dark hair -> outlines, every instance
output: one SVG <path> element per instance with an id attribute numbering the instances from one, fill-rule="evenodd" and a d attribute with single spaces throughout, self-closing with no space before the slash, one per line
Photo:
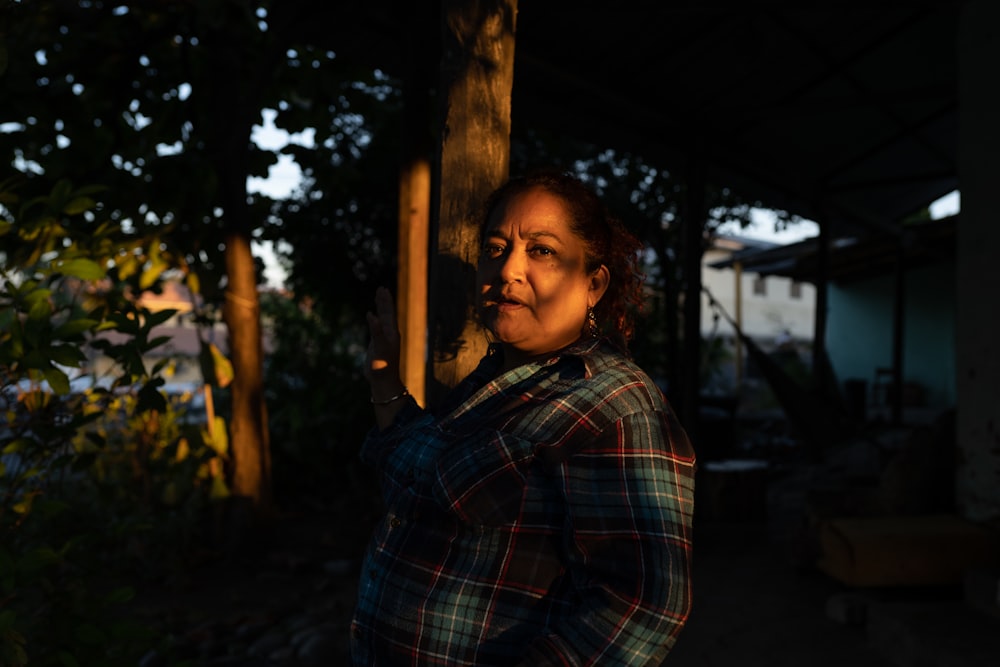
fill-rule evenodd
<path id="1" fill-rule="evenodd" d="M 581 180 L 569 174 L 560 172 L 540 172 L 511 179 L 488 197 L 480 223 L 480 239 L 484 235 L 495 211 L 510 199 L 531 189 L 540 188 L 562 200 L 570 213 L 572 230 L 586 245 L 586 271 L 591 272 L 603 264 L 608 268 L 610 279 L 606 292 L 594 309 L 599 329 L 625 351 L 633 334 L 635 316 L 642 305 L 644 276 L 639 267 L 639 255 L 642 245 L 607 208 L 593 189 Z"/>

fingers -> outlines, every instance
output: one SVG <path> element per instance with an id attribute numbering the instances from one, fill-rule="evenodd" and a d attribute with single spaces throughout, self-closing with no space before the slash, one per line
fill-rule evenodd
<path id="1" fill-rule="evenodd" d="M 390 293 L 385 287 L 379 287 L 376 291 L 375 298 L 376 314 L 368 312 L 366 317 L 371 337 L 368 353 L 368 369 L 373 372 L 384 371 L 398 364 L 400 339 L 396 321 L 394 303 Z"/>
<path id="2" fill-rule="evenodd" d="M 393 342 L 399 339 L 399 334 L 397 326 L 394 302 L 390 292 L 385 287 L 379 287 L 376 291 L 375 299 L 376 313 L 367 312 L 366 317 L 370 332 L 373 338 Z"/>
<path id="3" fill-rule="evenodd" d="M 376 289 L 375 297 L 375 301 L 377 317 L 381 324 L 383 330 L 388 337 L 397 331 L 395 306 L 392 296 L 388 289 L 384 287 L 380 287 Z"/>
<path id="4" fill-rule="evenodd" d="M 366 313 L 366 318 L 370 334 L 373 337 L 382 337 L 383 335 L 381 322 L 377 316 L 370 312 Z"/>

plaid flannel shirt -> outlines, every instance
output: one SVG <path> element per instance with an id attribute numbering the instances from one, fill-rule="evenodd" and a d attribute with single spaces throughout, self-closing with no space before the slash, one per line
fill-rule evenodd
<path id="1" fill-rule="evenodd" d="M 386 510 L 366 553 L 351 632 L 354 666 L 560 665 L 656 665 L 662 661 L 689 615 L 691 600 L 690 569 L 695 457 L 685 433 L 649 377 L 605 342 L 587 341 L 543 363 L 528 364 L 497 376 L 502 354 L 494 349 L 455 390 L 437 416 L 408 404 L 388 429 L 371 433 L 362 448 L 362 458 L 379 470 Z"/>

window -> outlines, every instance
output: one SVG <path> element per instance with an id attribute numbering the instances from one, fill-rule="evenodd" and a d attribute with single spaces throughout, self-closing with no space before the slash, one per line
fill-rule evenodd
<path id="1" fill-rule="evenodd" d="M 802 295 L 802 286 L 800 282 L 796 281 L 792 281 L 790 284 L 789 295 L 791 299 L 801 299 Z"/>
<path id="2" fill-rule="evenodd" d="M 766 296 L 766 287 L 765 278 L 760 275 L 754 277 L 752 290 L 754 295 Z"/>

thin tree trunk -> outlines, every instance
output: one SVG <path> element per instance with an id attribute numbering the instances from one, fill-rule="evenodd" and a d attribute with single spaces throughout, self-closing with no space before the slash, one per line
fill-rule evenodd
<path id="1" fill-rule="evenodd" d="M 224 261 L 227 281 L 223 314 L 229 333 L 229 352 L 233 367 L 231 390 L 229 485 L 230 494 L 225 538 L 229 548 L 238 549 L 252 533 L 252 528 L 270 514 L 272 508 L 271 463 L 263 385 L 263 346 L 257 286 L 258 278 L 251 247 L 252 228 L 246 190 L 246 168 L 253 124 L 259 112 L 256 87 L 250 73 L 261 68 L 265 58 L 248 47 L 244 51 L 256 53 L 256 62 L 231 57 L 234 51 L 223 26 L 204 35 L 205 48 L 209 54 L 209 84 L 206 93 L 212 113 L 207 151 L 219 183 L 219 202 L 223 212 Z M 249 21 L 246 7 L 234 2 L 227 7 L 232 21 Z"/>
<path id="2" fill-rule="evenodd" d="M 256 271 L 249 238 L 243 234 L 231 233 L 226 238 L 225 259 L 229 283 L 226 293 L 225 318 L 230 334 L 229 344 L 234 373 L 231 389 L 231 421 L 230 425 L 232 466 L 231 491 L 236 505 L 248 504 L 255 515 L 266 515 L 271 508 L 270 451 L 268 439 L 266 410 L 263 393 L 263 354 Z M 236 519 L 239 524 L 244 519 Z"/>

